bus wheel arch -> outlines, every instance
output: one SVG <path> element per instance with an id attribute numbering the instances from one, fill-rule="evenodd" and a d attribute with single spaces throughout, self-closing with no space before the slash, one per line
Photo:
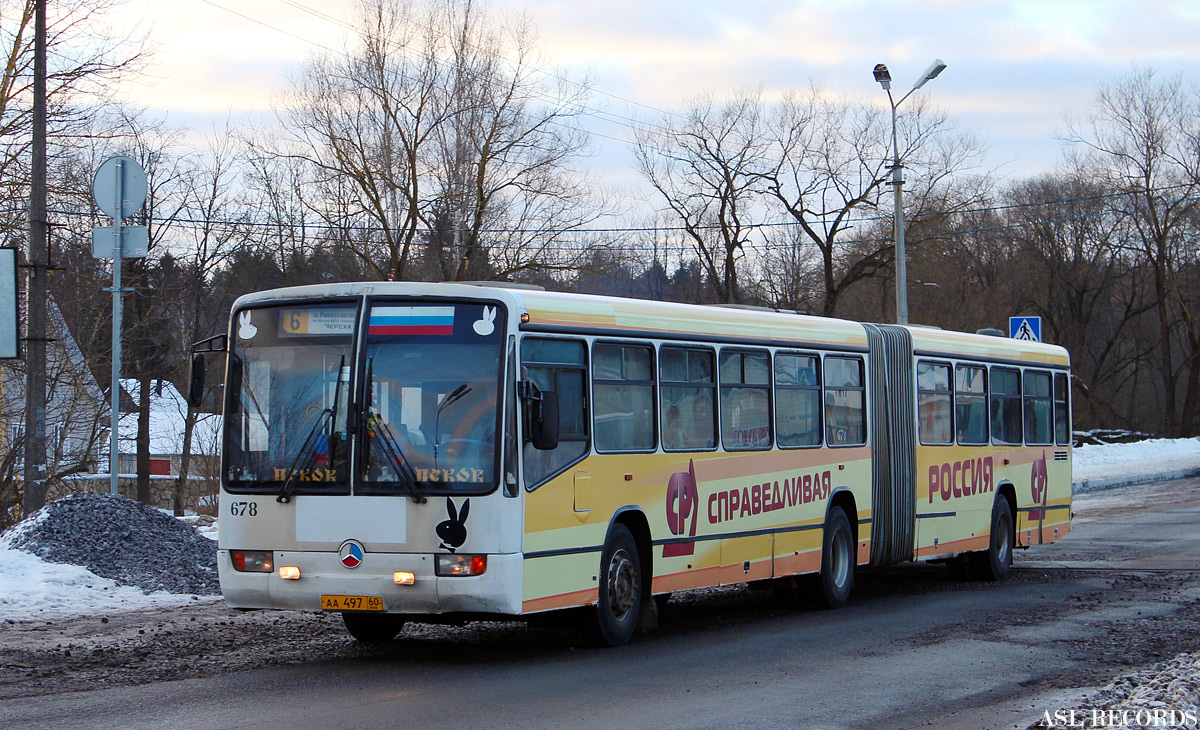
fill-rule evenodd
<path id="1" fill-rule="evenodd" d="M 821 568 L 817 574 L 811 577 L 810 587 L 814 604 L 820 609 L 839 609 L 847 603 L 853 588 L 857 559 L 857 513 L 852 493 L 847 489 L 840 489 L 833 494 L 828 504 L 822 534 Z"/>
<path id="2" fill-rule="evenodd" d="M 998 488 L 989 519 L 989 547 L 985 550 L 969 554 L 970 568 L 976 578 L 988 581 L 998 581 L 1006 578 L 1012 563 L 1016 537 L 1016 517 L 1017 513 L 1014 486 L 1010 483 L 1004 483 Z"/>
<path id="3" fill-rule="evenodd" d="M 584 630 L 590 642 L 599 646 L 620 646 L 626 644 L 642 624 L 645 607 L 655 605 L 650 598 L 650 580 L 652 565 L 648 524 L 643 514 L 634 508 L 617 512 L 610 524 L 602 551 L 598 575 L 598 590 L 597 603 L 587 613 Z"/>
<path id="4" fill-rule="evenodd" d="M 858 513 L 855 499 L 853 494 L 848 487 L 838 487 L 834 489 L 826 508 L 826 520 L 828 520 L 829 512 L 835 507 L 840 507 L 849 521 L 857 556 L 857 547 L 859 535 Z"/>

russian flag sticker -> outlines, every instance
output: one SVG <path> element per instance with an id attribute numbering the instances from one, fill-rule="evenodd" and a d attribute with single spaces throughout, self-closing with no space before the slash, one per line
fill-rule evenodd
<path id="1" fill-rule="evenodd" d="M 454 306 L 418 307 L 408 307 L 387 306 L 372 308 L 367 331 L 371 335 L 418 335 L 451 336 L 454 328 L 455 310 Z"/>

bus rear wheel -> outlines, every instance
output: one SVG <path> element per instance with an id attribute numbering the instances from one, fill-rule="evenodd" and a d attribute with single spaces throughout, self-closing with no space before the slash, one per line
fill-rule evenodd
<path id="1" fill-rule="evenodd" d="M 342 617 L 347 630 L 353 638 L 362 643 L 384 643 L 392 641 L 403 627 L 405 622 L 403 618 L 399 616 L 386 614 L 370 614 L 343 612 Z"/>
<path id="2" fill-rule="evenodd" d="M 989 581 L 998 581 L 1006 577 L 1013 559 L 1014 534 L 1012 513 L 1008 501 L 1003 497 L 998 497 L 993 505 L 990 533 L 990 542 L 988 550 L 970 554 L 971 569 L 977 579 Z"/>
<path id="3" fill-rule="evenodd" d="M 855 566 L 855 539 L 848 519 L 842 507 L 835 506 L 831 508 L 827 516 L 824 528 L 820 573 L 815 578 L 816 585 L 813 594 L 813 600 L 817 608 L 830 609 L 840 608 L 847 603 L 853 586 Z"/>
<path id="4" fill-rule="evenodd" d="M 643 581 L 639 552 L 632 534 L 625 525 L 618 523 L 613 526 L 603 551 L 601 560 L 598 602 L 585 628 L 590 642 L 600 646 L 620 646 L 629 642 L 635 632 L 641 612 Z"/>

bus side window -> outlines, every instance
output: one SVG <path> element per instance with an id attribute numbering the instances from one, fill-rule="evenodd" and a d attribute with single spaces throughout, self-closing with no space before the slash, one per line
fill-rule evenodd
<path id="1" fill-rule="evenodd" d="M 994 367 L 991 370 L 991 390 L 990 405 L 992 434 L 993 442 L 997 444 L 1022 444 L 1022 404 L 1020 382 L 1020 371 L 1008 368 Z"/>
<path id="2" fill-rule="evenodd" d="M 776 429 L 778 445 L 782 448 L 819 446 L 822 442 L 821 401 L 818 359 L 816 355 L 802 355 L 787 353 L 777 353 L 775 361 L 776 417 Z"/>
<path id="3" fill-rule="evenodd" d="M 630 451 L 653 451 L 655 446 L 653 349 L 648 345 L 632 345 L 605 343 L 596 343 L 593 347 L 593 430 L 597 452 Z"/>
<path id="4" fill-rule="evenodd" d="M 770 449 L 772 441 L 770 418 L 770 366 L 769 353 L 762 351 L 746 351 L 723 349 L 720 355 L 720 402 L 722 442 L 726 450 Z"/>
<path id="5" fill-rule="evenodd" d="M 1026 370 L 1024 381 L 1024 408 L 1025 434 L 1028 445 L 1051 445 L 1054 439 L 1053 430 L 1053 404 L 1051 392 L 1051 378 L 1049 372 Z"/>
<path id="6" fill-rule="evenodd" d="M 918 418 L 920 443 L 927 445 L 948 445 L 953 443 L 952 400 L 950 385 L 950 365 L 920 361 L 917 366 Z"/>
<path id="7" fill-rule="evenodd" d="M 660 412 L 662 416 L 662 444 L 665 451 L 711 450 L 716 448 L 716 383 L 713 351 L 705 349 L 663 346 L 660 350 Z"/>
<path id="8" fill-rule="evenodd" d="M 1071 444 L 1071 429 L 1069 403 L 1069 376 L 1064 373 L 1055 373 L 1054 378 L 1054 425 L 1057 445 L 1066 446 Z"/>
<path id="9" fill-rule="evenodd" d="M 527 489 L 533 489 L 566 469 L 584 457 L 588 449 L 586 386 L 586 346 L 584 341 L 530 337 L 521 341 L 522 373 L 544 391 L 554 391 L 558 394 L 560 427 L 559 443 L 556 449 L 541 451 L 528 442 L 523 446 L 525 471 L 524 480 Z"/>
<path id="10" fill-rule="evenodd" d="M 826 441 L 828 446 L 845 446 L 866 444 L 865 393 L 861 359 L 845 357 L 826 356 L 824 360 L 825 378 Z"/>
<path id="11" fill-rule="evenodd" d="M 958 365 L 956 369 L 955 384 L 955 397 L 957 440 L 960 445 L 986 445 L 988 440 L 986 370 L 983 366 Z"/>

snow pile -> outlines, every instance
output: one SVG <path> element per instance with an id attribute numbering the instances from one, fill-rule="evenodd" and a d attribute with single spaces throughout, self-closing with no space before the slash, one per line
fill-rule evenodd
<path id="1" fill-rule="evenodd" d="M 177 518 L 179 521 L 192 527 L 201 535 L 213 541 L 218 541 L 219 526 L 216 518 L 206 515 L 186 515 Z"/>
<path id="2" fill-rule="evenodd" d="M 98 576 L 110 579 L 117 585 L 139 588 L 148 593 L 162 591 L 178 594 L 215 595 L 219 593 L 216 565 L 216 545 L 192 528 L 150 507 L 119 496 L 107 494 L 75 494 L 50 503 L 0 537 L 0 549 L 18 550 L 33 554 L 47 562 L 79 566 Z"/>
<path id="3" fill-rule="evenodd" d="M 1077 482 L 1118 477 L 1136 477 L 1140 475 L 1156 475 L 1200 469 L 1200 439 L 1192 438 L 1176 439 L 1155 439 L 1125 444 L 1086 445 L 1075 448 L 1073 452 L 1073 480 Z"/>
<path id="4" fill-rule="evenodd" d="M 83 615 L 101 615 L 115 611 L 139 610 L 152 606 L 179 605 L 196 602 L 195 595 L 179 595 L 163 592 L 148 593 L 140 588 L 119 585 L 115 581 L 100 577 L 79 566 L 50 563 L 22 550 L 0 548 L 0 621 L 19 621 L 67 618 Z"/>
<path id="5" fill-rule="evenodd" d="M 1070 713 L 1077 723 L 1070 726 L 1081 728 L 1105 728 L 1109 730 L 1129 730 L 1148 727 L 1197 728 L 1200 724 L 1200 653 L 1186 653 L 1149 668 L 1120 677 L 1090 697 L 1087 702 Z M 1043 721 L 1030 726 L 1030 730 L 1056 727 Z"/>

